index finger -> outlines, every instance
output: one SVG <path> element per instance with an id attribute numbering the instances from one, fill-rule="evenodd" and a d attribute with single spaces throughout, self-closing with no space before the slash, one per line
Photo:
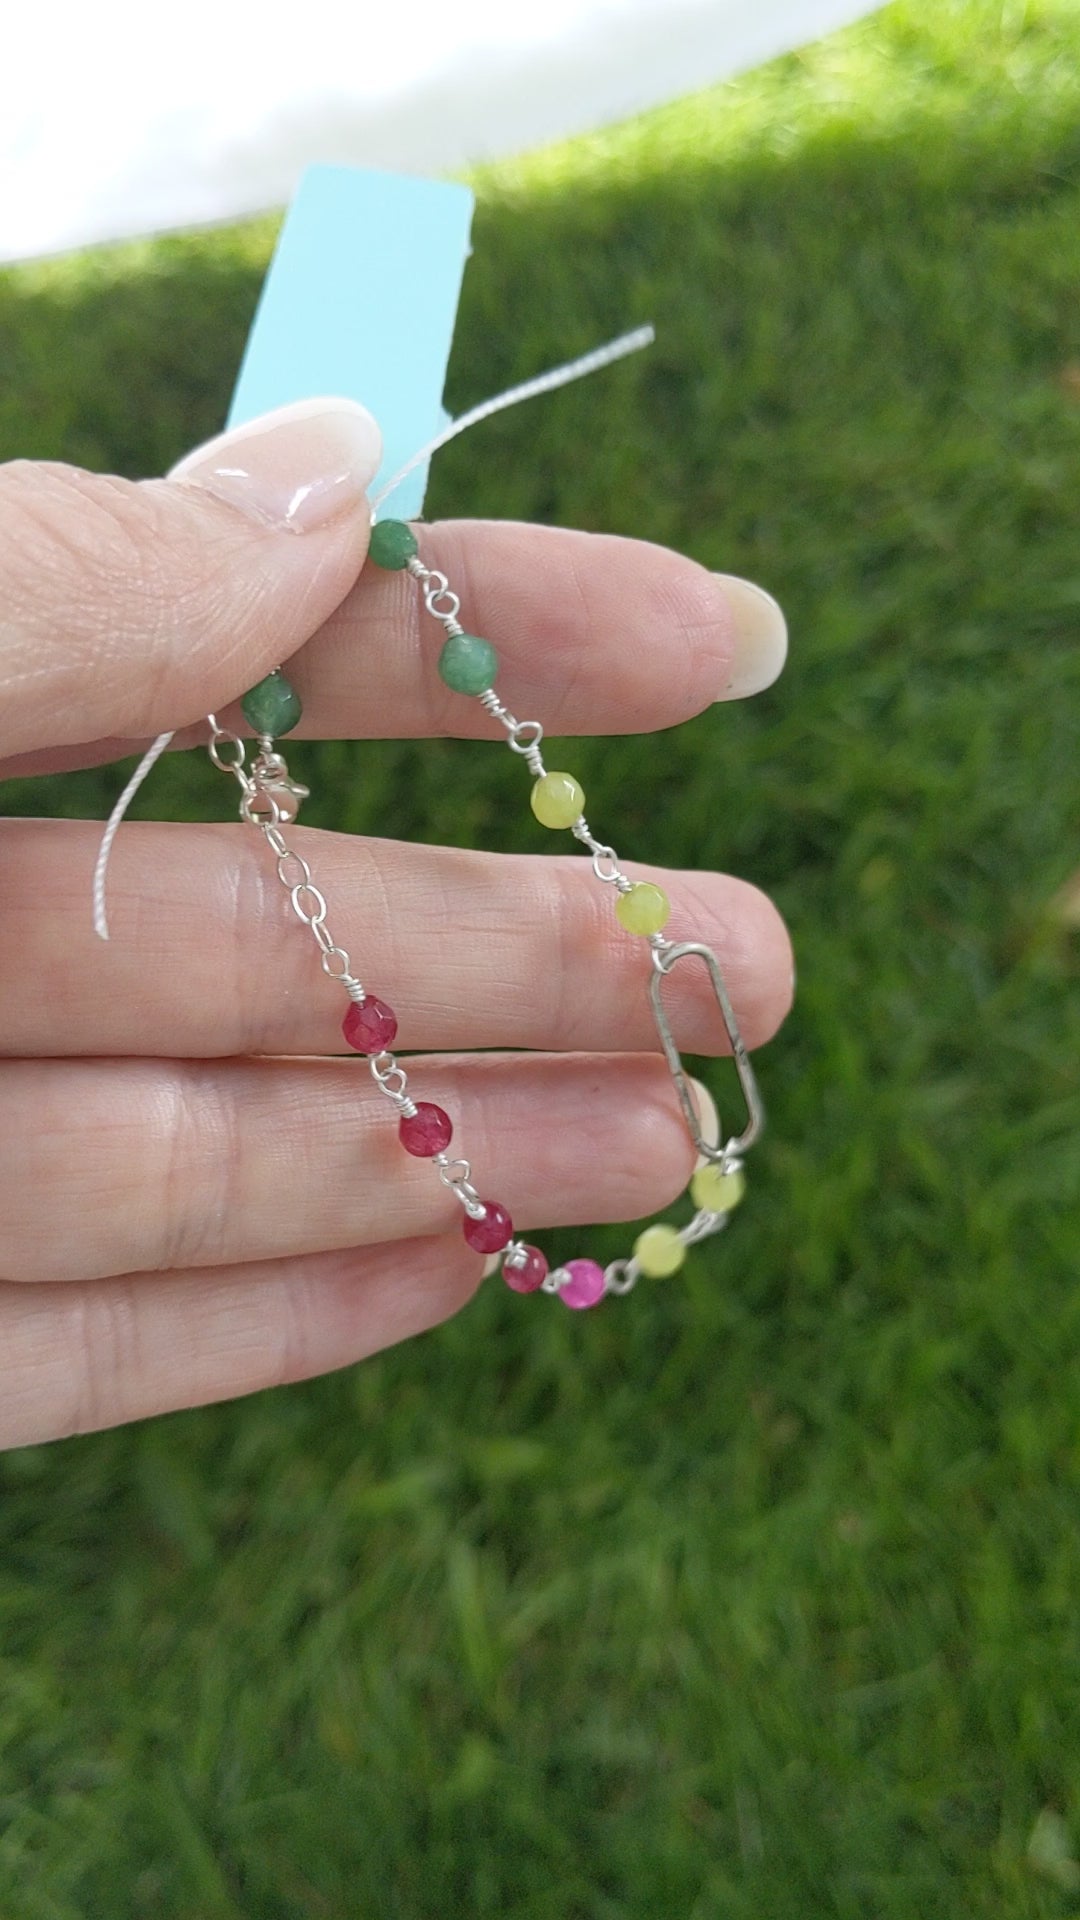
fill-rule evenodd
<path id="1" fill-rule="evenodd" d="M 717 701 L 748 697 L 773 683 L 787 658 L 787 628 L 780 606 L 762 587 L 733 575 L 711 573 L 696 561 L 655 544 L 631 538 L 513 522 L 447 521 L 416 526 L 421 559 L 446 574 L 460 597 L 462 623 L 494 645 L 499 661 L 497 691 L 519 717 L 540 720 L 548 732 L 565 735 L 649 732 L 678 724 Z M 451 691 L 438 675 L 442 628 L 426 613 L 416 581 L 407 572 L 385 572 L 369 561 L 342 601 L 286 666 L 304 707 L 297 738 L 498 737 L 498 728 L 478 702 Z M 5 775 L 58 770 L 122 757 L 145 744 L 142 737 L 112 735 L 81 748 L 13 757 L 0 766 Z M 175 744 L 183 748 L 205 740 L 205 727 L 180 729 Z M 247 730 L 237 702 L 219 712 L 225 724 Z"/>
<path id="2" fill-rule="evenodd" d="M 466 630 L 492 643 L 498 659 L 497 692 L 518 716 L 540 719 L 546 730 L 562 735 L 643 732 L 675 725 L 720 700 L 744 697 L 772 683 L 783 667 L 787 646 L 786 622 L 774 598 L 751 582 L 711 572 L 691 558 L 640 539 L 508 521 L 445 521 L 414 526 L 422 564 L 443 572 L 461 601 L 460 619 Z M 448 688 L 437 672 L 444 631 L 426 611 L 417 582 L 405 571 L 384 572 L 370 560 L 346 598 L 289 666 L 289 678 L 305 703 L 297 734 L 310 737 L 491 736 L 492 721 L 478 702 Z"/>

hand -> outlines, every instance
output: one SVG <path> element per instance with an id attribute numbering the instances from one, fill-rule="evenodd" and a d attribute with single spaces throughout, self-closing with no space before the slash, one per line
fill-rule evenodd
<path id="1" fill-rule="evenodd" d="M 89 893 L 100 823 L 7 819 L 0 834 L 0 1445 L 18 1445 L 239 1394 L 343 1365 L 438 1322 L 471 1297 L 483 1264 L 462 1240 L 460 1208 L 425 1164 L 400 1152 L 393 1116 L 340 1038 L 345 997 L 325 980 L 260 836 L 244 825 L 125 824 L 110 872 L 110 944 L 93 937 Z M 236 698 L 280 662 L 306 703 L 301 736 L 494 735 L 485 712 L 443 686 L 435 670 L 439 638 L 408 576 L 363 568 L 379 433 L 366 413 L 345 403 L 307 403 L 200 449 L 168 480 L 133 483 L 49 463 L 0 466 L 0 775 L 50 771 L 117 758 L 176 725 L 181 745 L 204 741 L 207 711 L 237 725 Z M 288 831 L 330 902 L 330 923 L 367 983 L 396 1007 L 402 1047 L 432 1051 L 409 1065 L 413 1090 L 447 1107 L 483 1194 L 504 1201 L 520 1229 L 636 1216 L 665 1207 L 686 1186 L 694 1157 L 647 1009 L 643 948 L 622 932 L 579 852 L 521 857 L 362 840 L 295 827 Z M 767 596 L 648 543 L 512 524 L 451 522 L 424 527 L 421 552 L 460 586 L 470 626 L 496 643 L 507 704 L 557 733 L 649 731 L 768 683 L 784 660 L 783 618 Z M 716 946 L 748 1046 L 768 1038 L 789 1007 L 793 973 L 787 935 L 773 906 L 752 886 L 720 875 L 672 874 L 673 926 Z M 673 976 L 669 1002 L 679 1044 L 702 1053 L 718 1045 L 718 1023 L 703 969 Z M 237 796 L 222 780 L 223 813 Z"/>

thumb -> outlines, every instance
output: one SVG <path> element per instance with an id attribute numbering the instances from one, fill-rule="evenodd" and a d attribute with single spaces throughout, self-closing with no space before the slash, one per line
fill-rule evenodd
<path id="1" fill-rule="evenodd" d="M 192 723 L 238 696 L 298 649 L 330 615 L 352 586 L 366 553 L 371 515 L 364 495 L 381 462 L 381 431 L 366 409 L 344 399 L 316 399 L 281 409 L 205 443 L 180 462 L 167 479 L 133 482 L 52 463 L 16 461 L 0 466 L 0 758 L 44 747 L 80 744 L 111 736 L 135 738 Z"/>

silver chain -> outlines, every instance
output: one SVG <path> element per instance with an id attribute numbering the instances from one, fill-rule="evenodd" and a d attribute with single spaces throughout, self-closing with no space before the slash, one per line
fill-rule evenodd
<path id="1" fill-rule="evenodd" d="M 235 778 L 241 789 L 240 816 L 246 823 L 258 827 L 275 857 L 277 877 L 288 893 L 297 918 L 310 929 L 320 952 L 320 964 L 327 977 L 341 984 L 355 1001 L 365 999 L 365 989 L 353 973 L 349 952 L 335 941 L 326 925 L 327 903 L 321 891 L 314 885 L 310 865 L 285 839 L 280 826 L 295 816 L 277 797 L 278 791 L 305 792 L 290 782 L 284 757 L 268 748 L 265 736 L 249 772 L 246 766 L 246 744 L 240 736 L 220 726 L 215 715 L 209 715 L 211 734 L 208 750 L 214 766 Z"/>

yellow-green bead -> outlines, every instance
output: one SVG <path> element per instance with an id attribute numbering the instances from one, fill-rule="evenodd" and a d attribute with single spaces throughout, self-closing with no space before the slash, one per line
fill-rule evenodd
<path id="1" fill-rule="evenodd" d="M 658 1223 L 648 1227 L 638 1236 L 633 1249 L 634 1258 L 643 1274 L 651 1279 L 667 1277 L 678 1271 L 685 1261 L 686 1247 L 675 1228 L 667 1223 Z"/>
<path id="2" fill-rule="evenodd" d="M 584 812 L 585 797 L 582 787 L 570 773 L 552 770 L 535 781 L 531 794 L 531 807 L 536 818 L 543 826 L 554 829 L 570 828 Z"/>
<path id="3" fill-rule="evenodd" d="M 740 1202 L 745 1189 L 745 1178 L 742 1172 L 737 1170 L 725 1173 L 718 1165 L 708 1164 L 697 1169 L 693 1175 L 690 1184 L 690 1193 L 696 1207 L 718 1214 L 730 1211 Z"/>
<path id="4" fill-rule="evenodd" d="M 621 893 L 617 896 L 615 910 L 621 925 L 628 931 L 634 934 L 649 936 L 661 931 L 670 916 L 670 903 L 664 891 L 653 883 L 641 882 L 634 884 L 628 893 Z"/>

